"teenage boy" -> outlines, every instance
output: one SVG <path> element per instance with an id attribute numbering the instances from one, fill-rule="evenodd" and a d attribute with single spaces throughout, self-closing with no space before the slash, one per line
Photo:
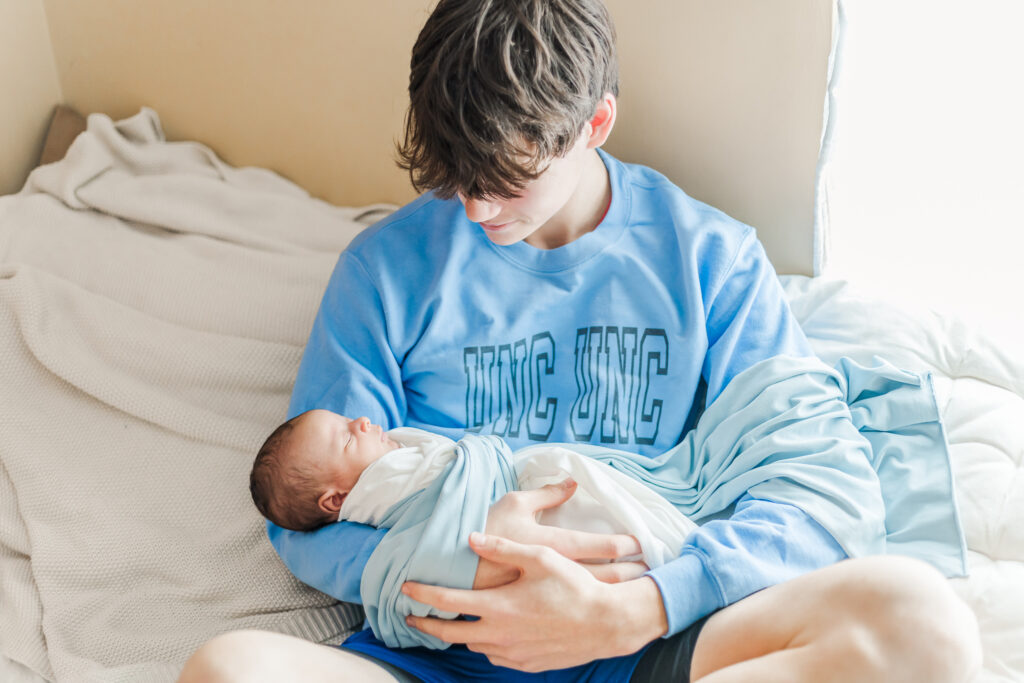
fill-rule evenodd
<path id="1" fill-rule="evenodd" d="M 739 372 L 768 357 L 811 354 L 754 231 L 688 196 L 655 171 L 619 162 L 600 150 L 616 122 L 617 69 L 612 24 L 599 0 L 440 0 L 413 49 L 409 110 L 401 158 L 416 187 L 430 191 L 359 236 L 342 255 L 325 293 L 296 381 L 290 414 L 323 407 L 343 414 L 364 414 L 381 425 L 425 427 L 455 437 L 467 430 L 500 434 L 514 447 L 545 441 L 582 441 L 657 454 L 677 443 L 699 413 Z M 470 537 L 481 560 L 473 591 L 407 583 L 406 590 L 416 600 L 480 620 L 410 619 L 415 627 L 457 645 L 447 650 L 389 650 L 364 630 L 336 651 L 274 634 L 232 633 L 202 647 L 186 668 L 183 680 L 366 680 L 372 675 L 410 680 L 535 680 L 528 672 L 551 671 L 549 680 L 864 681 L 964 681 L 978 659 L 973 619 L 938 573 L 919 563 L 895 558 L 850 559 L 825 530 L 797 507 L 743 496 L 730 517 L 707 523 L 691 536 L 680 558 L 652 571 L 599 582 L 580 559 L 619 557 L 633 548 L 629 538 L 587 535 L 536 525 L 535 513 L 569 498 L 571 485 L 509 495 L 491 508 L 485 536 Z M 267 526 L 271 540 L 296 577 L 341 599 L 358 602 L 361 571 L 385 531 L 342 522 L 308 534 Z M 857 439 L 849 422 L 839 428 Z"/>

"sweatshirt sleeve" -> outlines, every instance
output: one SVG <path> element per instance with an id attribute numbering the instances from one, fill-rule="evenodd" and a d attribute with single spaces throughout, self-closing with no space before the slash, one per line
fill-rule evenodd
<path id="1" fill-rule="evenodd" d="M 846 553 L 829 533 L 809 516 L 795 506 L 759 499 L 747 495 L 739 500 L 731 518 L 707 522 L 691 534 L 678 558 L 647 573 L 659 587 L 668 617 L 668 637 L 683 630 L 698 619 L 767 587 L 775 585 L 846 558 Z"/>
<path id="2" fill-rule="evenodd" d="M 701 373 L 707 384 L 707 404 L 711 403 L 736 375 L 759 362 L 778 355 L 804 357 L 814 355 L 805 335 L 792 313 L 777 275 L 753 229 L 748 227 L 732 257 L 731 263 L 711 290 L 712 296 L 706 304 L 706 325 L 708 348 Z"/>
<path id="3" fill-rule="evenodd" d="M 361 578 L 368 559 L 387 531 L 351 522 L 341 522 L 330 524 L 312 532 L 297 532 L 281 528 L 267 521 L 267 532 L 271 543 L 290 571 L 302 582 L 339 600 L 361 604 L 360 589 Z"/>
<path id="4" fill-rule="evenodd" d="M 297 373 L 289 409 L 289 418 L 314 408 L 327 409 L 352 418 L 364 416 L 387 429 L 403 425 L 407 408 L 401 377 L 401 367 L 392 349 L 388 333 L 387 314 L 377 287 L 356 255 L 347 251 L 342 253 L 324 294 Z"/>
<path id="5" fill-rule="evenodd" d="M 647 573 L 660 589 L 669 621 L 668 636 L 680 632 L 696 620 L 767 587 L 775 585 L 846 558 L 846 553 L 834 538 L 810 516 L 793 505 L 752 497 L 749 493 L 738 500 L 731 517 L 708 522 L 692 533 L 678 558 Z M 801 357 L 814 355 L 809 344 L 791 311 L 779 280 L 753 229 L 748 227 L 728 260 L 723 263 L 712 258 L 706 265 L 717 277 L 705 302 L 708 348 L 701 373 L 707 384 L 706 404 L 710 405 L 735 376 L 759 362 L 780 355 Z"/>
<path id="6" fill-rule="evenodd" d="M 389 343 L 386 314 L 376 287 L 356 256 L 346 250 L 340 257 L 321 302 L 296 378 L 289 409 L 289 418 L 315 408 L 327 409 L 351 417 L 365 416 L 388 429 L 402 425 L 406 412 L 405 396 L 401 382 L 401 369 Z M 276 551 L 292 573 L 303 582 L 340 600 L 361 603 L 359 587 L 366 562 L 387 531 L 351 522 L 333 523 L 312 532 L 299 532 L 283 529 L 268 521 L 267 533 Z"/>

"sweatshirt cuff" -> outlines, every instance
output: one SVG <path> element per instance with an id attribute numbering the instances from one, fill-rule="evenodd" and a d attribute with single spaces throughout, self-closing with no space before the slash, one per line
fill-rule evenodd
<path id="1" fill-rule="evenodd" d="M 666 638 L 682 631 L 702 617 L 724 607 L 726 603 L 720 586 L 707 569 L 702 553 L 692 548 L 686 550 L 681 556 L 670 562 L 647 572 L 648 576 L 655 582 L 661 593 L 668 621 L 668 630 L 664 637 Z"/>

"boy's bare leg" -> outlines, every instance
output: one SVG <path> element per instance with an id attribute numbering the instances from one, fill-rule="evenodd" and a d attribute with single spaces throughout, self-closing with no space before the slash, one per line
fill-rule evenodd
<path id="1" fill-rule="evenodd" d="M 921 562 L 897 557 L 874 557 L 842 562 L 757 593 L 715 614 L 705 625 L 696 644 L 692 666 L 692 680 L 702 683 L 821 681 L 953 682 L 963 683 L 972 679 L 981 665 L 980 639 L 975 617 L 938 572 Z"/>
<path id="2" fill-rule="evenodd" d="M 759 592 L 713 615 L 701 632 L 693 658 L 692 680 L 708 683 L 822 681 L 851 682 L 882 680 L 889 682 L 964 683 L 971 680 L 981 666 L 981 648 L 975 617 L 938 572 L 921 562 L 897 557 L 874 557 L 842 562 Z M 256 631 L 241 631 L 218 636 L 199 649 L 188 662 L 178 683 L 241 681 L 394 681 L 386 671 L 355 655 L 288 636 Z"/>
<path id="3" fill-rule="evenodd" d="M 317 681 L 325 683 L 344 682 L 372 682 L 395 683 L 395 678 L 372 662 L 339 648 L 320 645 L 302 639 L 275 633 L 251 630 L 231 632 L 213 638 L 198 649 L 187 662 L 177 683 L 226 683 L 235 681 L 276 683 Z"/>

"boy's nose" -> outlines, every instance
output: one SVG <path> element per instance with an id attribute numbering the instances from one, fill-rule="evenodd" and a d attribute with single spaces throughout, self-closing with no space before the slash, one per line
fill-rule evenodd
<path id="1" fill-rule="evenodd" d="M 496 202 L 479 199 L 471 199 L 467 198 L 463 200 L 466 213 L 468 219 L 473 222 L 478 223 L 486 222 L 499 214 L 500 210 L 500 205 Z"/>
<path id="2" fill-rule="evenodd" d="M 370 420 L 365 416 L 357 419 L 352 423 L 358 431 L 365 432 L 370 428 L 371 424 Z"/>

